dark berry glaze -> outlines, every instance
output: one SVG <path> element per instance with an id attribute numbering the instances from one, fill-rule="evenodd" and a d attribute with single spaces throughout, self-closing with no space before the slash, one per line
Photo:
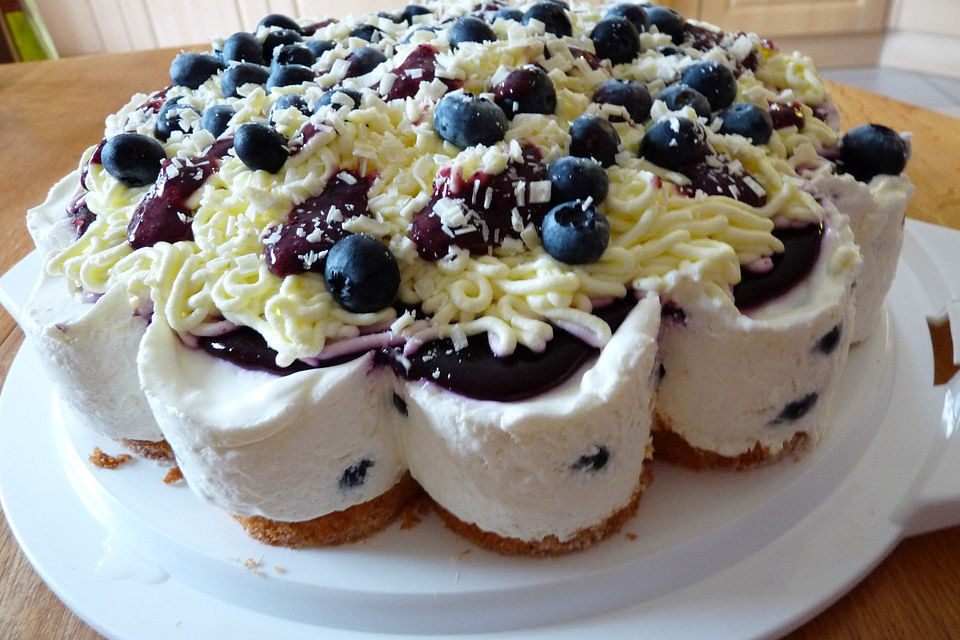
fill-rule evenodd
<path id="1" fill-rule="evenodd" d="M 192 159 L 170 158 L 164 161 L 157 180 L 141 201 L 134 212 L 127 230 L 127 241 L 133 249 L 152 246 L 158 242 L 174 242 L 193 239 L 192 224 L 192 213 L 187 201 L 220 166 L 220 161 L 234 144 L 231 137 L 216 142 L 201 156 Z"/>
<path id="2" fill-rule="evenodd" d="M 701 27 L 687 22 L 684 27 L 685 43 L 699 51 L 705 52 L 719 45 L 725 35 L 722 31 L 718 32 Z"/>
<path id="3" fill-rule="evenodd" d="M 761 189 L 759 193 L 746 182 L 748 175 L 737 167 L 720 159 L 716 156 L 709 156 L 705 160 L 687 165 L 680 169 L 681 173 L 690 179 L 691 184 L 678 187 L 679 192 L 692 197 L 699 191 L 711 196 L 723 196 L 731 198 L 757 208 L 765 206 L 767 199 L 766 193 Z M 753 184 L 760 185 L 754 179 Z"/>
<path id="4" fill-rule="evenodd" d="M 784 251 L 772 256 L 773 268 L 761 273 L 754 273 L 746 269 L 743 270 L 741 282 L 733 287 L 734 300 L 738 309 L 743 312 L 753 309 L 786 293 L 809 275 L 820 254 L 823 231 L 823 226 L 818 223 L 796 228 L 775 229 L 773 233 L 784 245 Z"/>
<path id="5" fill-rule="evenodd" d="M 435 78 L 436 56 L 440 49 L 430 44 L 421 44 L 414 49 L 400 65 L 393 70 L 396 78 L 386 97 L 387 101 L 414 97 L 418 91 L 422 82 L 431 83 Z M 463 85 L 461 81 L 446 79 L 442 79 L 443 83 L 452 91 Z"/>
<path id="6" fill-rule="evenodd" d="M 421 257 L 427 260 L 437 260 L 445 256 L 451 246 L 458 246 L 476 254 L 485 253 L 499 246 L 507 238 L 519 238 L 519 231 L 513 227 L 513 210 L 518 211 L 522 226 L 532 222 L 539 227 L 549 207 L 549 203 L 529 203 L 530 183 L 548 179 L 546 166 L 541 162 L 541 155 L 538 149 L 528 145 L 523 148 L 523 162 L 511 160 L 504 172 L 494 175 L 478 172 L 465 181 L 460 173 L 448 167 L 439 171 L 434 182 L 434 196 L 424 208 L 413 216 L 409 236 L 416 244 Z M 448 232 L 434 208 L 443 197 L 460 201 L 463 205 L 473 229 L 462 233 Z M 515 188 L 521 180 L 527 185 L 519 199 Z"/>
<path id="7" fill-rule="evenodd" d="M 137 108 L 139 112 L 147 114 L 152 113 L 157 113 L 167 101 L 166 97 L 168 92 L 173 88 L 172 85 L 150 95 L 148 99 Z"/>
<path id="8" fill-rule="evenodd" d="M 271 272 L 283 276 L 312 271 L 323 273 L 324 255 L 335 243 L 350 234 L 342 227 L 345 221 L 361 215 L 368 215 L 368 192 L 375 179 L 373 175 L 362 177 L 350 172 L 342 172 L 335 175 L 327 184 L 321 194 L 305 201 L 292 210 L 286 223 L 279 225 L 264 240 L 267 265 Z M 340 215 L 330 213 L 335 207 Z"/>
<path id="9" fill-rule="evenodd" d="M 571 54 L 576 58 L 580 58 L 584 59 L 592 70 L 596 70 L 600 68 L 600 59 L 594 54 L 586 50 L 570 45 L 568 48 Z"/>
<path id="10" fill-rule="evenodd" d="M 107 141 L 105 138 L 96 146 L 88 161 L 81 170 L 80 179 L 80 184 L 83 189 L 88 190 L 87 179 L 89 174 L 90 166 L 94 164 L 102 164 L 102 150 Z"/>
<path id="11" fill-rule="evenodd" d="M 794 102 L 792 103 L 775 103 L 770 106 L 770 113 L 773 123 L 775 129 L 780 129 L 795 126 L 801 131 L 805 125 L 805 117 L 800 103 Z"/>
<path id="12" fill-rule="evenodd" d="M 240 327 L 232 331 L 215 337 L 198 337 L 198 347 L 213 356 L 249 370 L 261 370 L 280 375 L 287 375 L 315 368 L 322 368 L 344 363 L 363 355 L 362 353 L 353 353 L 323 361 L 314 366 L 298 360 L 286 367 L 281 367 L 276 364 L 277 352 L 269 347 L 262 335 L 250 327 Z"/>
<path id="13" fill-rule="evenodd" d="M 86 192 L 77 195 L 69 202 L 66 208 L 66 214 L 71 223 L 77 238 L 81 237 L 96 217 L 86 204 Z"/>
<path id="14" fill-rule="evenodd" d="M 567 332 L 555 327 L 553 337 L 544 351 L 536 352 L 519 344 L 510 356 L 498 357 L 491 351 L 486 333 L 468 337 L 468 345 L 457 352 L 451 339 L 436 340 L 425 345 L 407 359 L 409 367 L 403 366 L 393 352 L 381 353 L 391 360 L 396 374 L 409 380 L 422 379 L 464 396 L 480 400 L 519 401 L 535 397 L 561 384 L 573 375 L 600 351 Z M 633 296 L 628 296 L 593 312 L 606 321 L 614 332 L 637 302 Z"/>

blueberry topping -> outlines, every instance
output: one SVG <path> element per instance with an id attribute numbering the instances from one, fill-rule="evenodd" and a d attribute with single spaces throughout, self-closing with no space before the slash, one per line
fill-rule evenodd
<path id="1" fill-rule="evenodd" d="M 564 156 L 551 163 L 548 168 L 548 175 L 551 182 L 551 190 L 553 202 L 568 202 L 574 200 L 583 200 L 592 199 L 592 204 L 599 204 L 606 198 L 609 187 L 609 179 L 603 167 L 594 159 L 570 156 Z"/>
<path id="2" fill-rule="evenodd" d="M 589 36 L 594 44 L 597 55 L 603 59 L 609 59 L 615 65 L 629 62 L 636 58 L 640 51 L 640 41 L 639 34 L 635 26 L 626 18 L 614 16 L 605 18 L 598 22 Z"/>
<path id="3" fill-rule="evenodd" d="M 735 306 L 744 313 L 786 293 L 807 277 L 820 256 L 823 228 L 821 224 L 811 224 L 803 227 L 790 227 L 774 230 L 773 235 L 784 244 L 784 252 L 772 254 L 773 268 L 760 272 L 756 272 L 743 268 L 741 281 L 734 286 L 733 291 Z"/>
<path id="4" fill-rule="evenodd" d="M 221 54 L 222 58 L 225 64 L 232 61 L 243 62 L 247 62 L 260 65 L 264 63 L 262 43 L 252 34 L 247 32 L 238 32 L 233 34 L 225 40 Z"/>
<path id="5" fill-rule="evenodd" d="M 269 32 L 266 36 L 262 44 L 262 53 L 264 61 L 272 60 L 276 49 L 282 46 L 301 42 L 303 38 L 299 31 L 295 31 L 291 29 L 281 29 Z"/>
<path id="6" fill-rule="evenodd" d="M 271 62 L 271 71 L 282 66 L 292 64 L 310 67 L 316 62 L 316 55 L 306 46 L 302 44 L 288 44 L 276 49 L 274 56 Z"/>
<path id="7" fill-rule="evenodd" d="M 802 105 L 796 101 L 791 103 L 775 103 L 770 106 L 770 113 L 773 125 L 776 130 L 793 126 L 799 130 L 803 130 L 805 126 L 805 116 Z"/>
<path id="8" fill-rule="evenodd" d="M 658 99 L 662 100 L 671 111 L 677 111 L 686 106 L 690 106 L 701 117 L 710 117 L 712 110 L 709 101 L 703 94 L 683 83 L 677 83 L 666 88 L 659 94 Z"/>
<path id="9" fill-rule="evenodd" d="M 204 110 L 201 116 L 201 127 L 218 138 L 225 132 L 231 119 L 236 113 L 235 109 L 231 105 L 225 104 L 219 104 L 211 106 Z"/>
<path id="10" fill-rule="evenodd" d="M 522 21 L 524 25 L 528 25 L 531 20 L 536 20 L 544 24 L 546 32 L 559 37 L 572 35 L 572 26 L 569 19 L 566 14 L 564 6 L 553 2 L 545 1 L 541 1 L 529 8 L 524 15 Z"/>
<path id="11" fill-rule="evenodd" d="M 329 40 L 310 40 L 305 43 L 305 45 L 314 55 L 316 59 L 319 59 L 322 54 L 335 48 L 336 44 Z"/>
<path id="12" fill-rule="evenodd" d="M 462 149 L 482 144 L 489 146 L 502 140 L 508 127 L 507 117 L 498 105 L 487 99 L 463 93 L 447 94 L 437 103 L 434 114 L 434 127 L 438 134 L 445 140 Z"/>
<path id="13" fill-rule="evenodd" d="M 221 62 L 214 55 L 197 53 L 182 53 L 175 57 L 170 67 L 170 75 L 172 83 L 177 86 L 185 86 L 191 89 L 197 89 L 208 79 L 222 68 Z"/>
<path id="14" fill-rule="evenodd" d="M 438 27 L 434 25 L 430 26 L 425 25 L 421 25 L 410 31 L 404 39 L 402 44 L 410 44 L 412 41 L 415 34 L 419 32 L 429 32 L 433 34 L 437 33 Z"/>
<path id="15" fill-rule="evenodd" d="M 786 422 L 793 422 L 801 419 L 813 408 L 818 399 L 818 394 L 813 392 L 795 401 L 788 403 L 779 414 L 770 424 L 774 425 Z"/>
<path id="16" fill-rule="evenodd" d="M 682 55 L 682 50 L 678 47 L 671 44 L 663 45 L 656 48 L 655 50 L 664 56 Z"/>
<path id="17" fill-rule="evenodd" d="M 907 144 L 897 132 L 883 125 L 877 124 L 869 124 L 856 127 L 842 137 L 840 163 L 843 171 L 852 175 L 860 182 L 869 182 L 875 175 L 898 175 L 904 170 L 909 156 Z"/>
<path id="18" fill-rule="evenodd" d="M 264 85 L 270 76 L 270 71 L 266 68 L 260 65 L 244 62 L 225 70 L 221 77 L 221 92 L 224 98 L 235 97 L 239 97 L 238 89 L 247 84 Z"/>
<path id="19" fill-rule="evenodd" d="M 155 133 L 158 139 L 165 142 L 174 131 L 185 131 L 182 122 L 182 118 L 184 111 L 192 111 L 199 114 L 199 111 L 194 107 L 180 104 L 180 98 L 176 98 L 165 103 L 158 113 L 155 125 Z"/>
<path id="20" fill-rule="evenodd" d="M 713 111 L 724 109 L 733 103 L 737 94 L 737 85 L 736 80 L 731 70 L 725 66 L 715 61 L 697 62 L 685 70 L 681 78 L 682 82 L 703 94 L 708 100 Z"/>
<path id="21" fill-rule="evenodd" d="M 385 33 L 375 25 L 366 24 L 362 25 L 359 25 L 350 32 L 350 36 L 364 40 L 371 43 L 378 43 L 385 37 Z"/>
<path id="22" fill-rule="evenodd" d="M 516 8 L 512 7 L 502 7 L 497 10 L 493 17 L 492 21 L 499 19 L 506 20 L 510 20 L 522 23 L 524 16 L 523 12 Z"/>
<path id="23" fill-rule="evenodd" d="M 334 105 L 336 111 L 344 107 L 349 111 L 360 106 L 362 99 L 362 94 L 357 89 L 343 88 L 334 88 L 325 92 L 318 100 L 313 113 L 319 112 L 320 108 L 325 106 Z"/>
<path id="24" fill-rule="evenodd" d="M 289 153 L 286 148 L 287 141 L 285 137 L 270 126 L 260 123 L 248 123 L 243 125 L 238 129 L 234 139 L 234 145 L 237 156 L 244 164 L 252 170 L 264 170 L 270 173 L 277 173 L 286 161 Z"/>
<path id="25" fill-rule="evenodd" d="M 629 80 L 609 79 L 600 84 L 594 93 L 592 98 L 593 102 L 604 104 L 611 104 L 624 107 L 632 120 L 636 123 L 644 123 L 649 117 L 652 104 L 652 98 L 645 84 L 641 82 Z"/>
<path id="26" fill-rule="evenodd" d="M 399 16 L 403 22 L 404 21 L 411 25 L 412 25 L 416 16 L 429 14 L 433 12 L 428 8 L 424 6 L 415 4 L 411 4 L 406 6 L 400 14 Z"/>
<path id="27" fill-rule="evenodd" d="M 814 350 L 824 355 L 829 355 L 836 349 L 840 342 L 841 332 L 841 325 L 836 325 L 826 334 L 820 338 L 814 348 Z"/>
<path id="28" fill-rule="evenodd" d="M 364 484 L 366 474 L 368 469 L 374 466 L 374 462 L 368 459 L 362 459 L 356 464 L 344 470 L 338 482 L 338 486 L 342 490 L 359 487 Z"/>
<path id="29" fill-rule="evenodd" d="M 163 147 L 154 139 L 137 133 L 122 133 L 107 140 L 102 149 L 101 161 L 106 171 L 112 176 L 128 187 L 138 187 L 153 183 L 160 171 L 161 163 L 166 157 Z"/>
<path id="30" fill-rule="evenodd" d="M 290 64 L 277 67 L 271 72 L 266 83 L 266 88 L 268 92 L 277 87 L 292 86 L 314 81 L 316 76 L 312 69 L 302 65 Z"/>
<path id="31" fill-rule="evenodd" d="M 650 25 L 650 20 L 646 12 L 642 6 L 627 2 L 623 2 L 615 5 L 605 13 L 605 18 L 614 17 L 621 17 L 627 19 L 634 25 L 638 32 L 642 32 L 647 31 Z"/>
<path id="32" fill-rule="evenodd" d="M 515 114 L 524 113 L 554 114 L 557 104 L 557 95 L 553 83 L 545 71 L 537 65 L 530 64 L 512 72 L 493 88 L 494 100 L 507 116 L 512 118 Z"/>
<path id="33" fill-rule="evenodd" d="M 283 14 L 275 14 L 266 15 L 257 25 L 257 30 L 263 27 L 276 27 L 287 30 L 292 30 L 300 33 L 301 29 L 298 23 L 292 18 Z"/>
<path id="34" fill-rule="evenodd" d="M 293 107 L 297 109 L 306 116 L 311 115 L 306 99 L 302 95 L 294 93 L 283 94 L 271 105 L 268 118 L 271 123 L 275 122 L 275 112 L 286 109 Z"/>
<path id="35" fill-rule="evenodd" d="M 465 16 L 456 20 L 451 27 L 449 34 L 449 41 L 452 48 L 455 49 L 462 43 L 467 42 L 489 42 L 497 40 L 497 36 L 486 22 L 474 16 Z"/>
<path id="36" fill-rule="evenodd" d="M 734 134 L 749 138 L 754 145 L 762 145 L 768 142 L 773 132 L 773 121 L 768 111 L 752 103 L 735 103 L 720 114 L 722 124 L 719 133 L 724 134 Z"/>
<path id="37" fill-rule="evenodd" d="M 406 402 L 398 393 L 394 392 L 392 396 L 392 400 L 395 407 L 399 413 L 405 417 L 409 416 L 408 408 Z"/>
<path id="38" fill-rule="evenodd" d="M 550 210 L 544 218 L 541 230 L 542 242 L 545 250 L 555 259 L 568 264 L 587 264 L 595 262 L 601 257 L 609 242 L 610 226 L 606 217 L 584 202 L 578 200 L 561 204 Z"/>
<path id="39" fill-rule="evenodd" d="M 687 22 L 682 15 L 676 11 L 672 9 L 661 7 L 649 6 L 644 8 L 652 26 L 656 26 L 659 32 L 669 35 L 675 44 L 682 44 L 684 40 L 684 28 Z"/>
<path id="40" fill-rule="evenodd" d="M 571 470 L 578 471 L 585 470 L 591 472 L 595 472 L 600 470 L 606 465 L 609 460 L 609 453 L 606 447 L 594 444 L 596 450 L 594 453 L 580 456 L 570 467 Z"/>
<path id="41" fill-rule="evenodd" d="M 620 144 L 620 138 L 614 127 L 607 119 L 595 114 L 584 114 L 576 119 L 571 125 L 569 132 L 571 137 L 570 155 L 579 157 L 592 158 L 600 162 L 602 166 L 608 167 L 615 163 L 615 157 Z"/>
<path id="42" fill-rule="evenodd" d="M 397 260 L 387 246 L 372 236 L 361 234 L 352 234 L 336 242 L 327 253 L 323 276 L 328 290 L 341 307 L 355 313 L 368 313 L 382 310 L 394 302 L 400 286 L 400 274 Z"/>
<path id="43" fill-rule="evenodd" d="M 677 117 L 667 117 L 651 126 L 642 139 L 638 153 L 650 162 L 666 169 L 677 170 L 684 166 L 698 161 L 704 158 L 708 150 L 705 132 L 699 124 L 687 118 Z"/>
<path id="44" fill-rule="evenodd" d="M 359 48 L 354 51 L 346 58 L 349 62 L 349 66 L 345 77 L 356 77 L 365 75 L 374 69 L 380 64 L 386 61 L 386 56 L 380 51 L 373 47 L 368 46 Z"/>

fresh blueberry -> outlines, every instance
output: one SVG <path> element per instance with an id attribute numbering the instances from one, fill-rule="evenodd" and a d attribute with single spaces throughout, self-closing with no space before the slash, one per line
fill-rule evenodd
<path id="1" fill-rule="evenodd" d="M 615 5 L 607 11 L 604 18 L 615 17 L 620 17 L 625 18 L 631 22 L 640 33 L 648 30 L 650 25 L 650 20 L 644 8 L 639 5 L 627 2 L 623 2 Z"/>
<path id="2" fill-rule="evenodd" d="M 222 67 L 221 61 L 211 54 L 191 53 L 182 53 L 175 57 L 170 67 L 170 75 L 172 83 L 177 86 L 185 86 L 191 89 L 197 89 L 208 79 L 219 71 Z"/>
<path id="3" fill-rule="evenodd" d="M 640 41 L 639 34 L 635 26 L 626 18 L 614 16 L 605 18 L 598 22 L 589 36 L 594 44 L 597 55 L 603 59 L 609 59 L 613 65 L 629 62 L 636 58 L 640 50 Z"/>
<path id="4" fill-rule="evenodd" d="M 244 62 L 225 70 L 221 77 L 221 92 L 224 98 L 235 97 L 239 97 L 238 89 L 247 84 L 264 85 L 270 76 L 270 71 L 265 67 L 256 64 Z"/>
<path id="5" fill-rule="evenodd" d="M 327 255 L 324 270 L 324 279 L 330 293 L 343 308 L 355 313 L 367 313 L 379 311 L 393 303 L 399 290 L 400 274 L 397 260 L 387 246 L 372 236 L 361 234 L 352 234 L 336 242 Z"/>
<path id="6" fill-rule="evenodd" d="M 430 9 L 424 6 L 415 4 L 411 4 L 406 6 L 402 11 L 399 16 L 401 20 L 406 22 L 411 25 L 412 25 L 416 16 L 425 15 L 432 13 Z"/>
<path id="7" fill-rule="evenodd" d="M 682 55 L 683 54 L 682 50 L 678 47 L 671 44 L 663 45 L 656 48 L 655 50 L 664 56 Z"/>
<path id="8" fill-rule="evenodd" d="M 425 32 L 423 31 L 434 33 L 438 30 L 438 27 L 434 25 L 429 26 L 425 25 L 420 25 L 410 31 L 404 39 L 402 44 L 410 44 L 412 41 L 415 34 L 419 32 Z"/>
<path id="9" fill-rule="evenodd" d="M 106 171 L 123 184 L 129 187 L 145 186 L 154 182 L 159 174 L 162 161 L 167 158 L 163 148 L 157 140 L 144 135 L 133 133 L 121 133 L 107 140 L 101 151 L 101 161 Z"/>
<path id="10" fill-rule="evenodd" d="M 260 123 L 248 123 L 243 125 L 237 130 L 234 140 L 234 147 L 238 158 L 248 167 L 252 170 L 264 170 L 270 173 L 277 173 L 287 160 L 288 154 L 286 147 L 287 142 L 286 138 L 270 126 Z"/>
<path id="11" fill-rule="evenodd" d="M 288 93 L 280 95 L 270 108 L 268 118 L 271 123 L 275 121 L 275 112 L 286 109 L 293 107 L 297 109 L 307 117 L 311 114 L 306 100 L 302 95 L 294 93 Z"/>
<path id="12" fill-rule="evenodd" d="M 610 227 L 606 217 L 580 200 L 560 204 L 549 211 L 544 218 L 541 229 L 541 237 L 544 248 L 553 258 L 568 264 L 587 264 L 595 262 L 600 258 L 609 243 Z"/>
<path id="13" fill-rule="evenodd" d="M 276 50 L 273 58 L 271 62 L 271 70 L 275 70 L 278 67 L 290 64 L 300 65 L 308 67 L 312 67 L 316 60 L 315 54 L 306 46 L 302 44 L 292 44 L 288 45 L 284 45 Z"/>
<path id="14" fill-rule="evenodd" d="M 371 43 L 378 43 L 385 37 L 385 33 L 375 25 L 365 24 L 356 27 L 350 32 L 350 36 L 364 40 Z"/>
<path id="15" fill-rule="evenodd" d="M 524 16 L 523 12 L 516 8 L 512 7 L 500 7 L 493 16 L 492 22 L 498 19 L 506 20 L 510 20 L 518 22 L 522 22 Z"/>
<path id="16" fill-rule="evenodd" d="M 908 145 L 897 132 L 883 125 L 877 124 L 868 124 L 856 127 L 844 135 L 841 142 L 841 151 L 840 164 L 843 171 L 852 175 L 860 182 L 869 182 L 875 175 L 898 175 L 904 170 L 909 156 Z"/>
<path id="17" fill-rule="evenodd" d="M 600 84 L 594 93 L 592 98 L 593 102 L 604 104 L 611 104 L 624 107 L 632 120 L 636 123 L 644 123 L 649 117 L 652 104 L 652 98 L 647 87 L 644 83 L 630 80 L 608 79 Z"/>
<path id="18" fill-rule="evenodd" d="M 605 167 L 611 166 L 615 161 L 615 157 L 620 144 L 620 138 L 614 127 L 607 119 L 595 114 L 583 114 L 572 123 L 569 131 L 571 138 L 570 155 L 587 158 L 593 158 Z"/>
<path id="19" fill-rule="evenodd" d="M 452 48 L 455 49 L 461 44 L 465 42 L 488 42 L 497 40 L 497 36 L 486 22 L 474 16 L 465 16 L 456 20 L 451 27 L 449 35 L 449 41 Z"/>
<path id="20" fill-rule="evenodd" d="M 508 127 L 507 117 L 499 106 L 490 100 L 463 93 L 446 94 L 436 105 L 434 115 L 434 126 L 438 134 L 445 140 L 462 149 L 482 144 L 489 146 L 502 140 Z"/>
<path id="21" fill-rule="evenodd" d="M 297 22 L 292 18 L 283 14 L 271 14 L 264 17 L 257 25 L 257 30 L 264 27 L 276 27 L 281 29 L 290 30 L 301 32 L 301 28 Z"/>
<path id="22" fill-rule="evenodd" d="M 563 6 L 550 1 L 541 1 L 529 8 L 525 13 L 523 17 L 523 24 L 528 25 L 531 20 L 536 20 L 544 24 L 546 32 L 559 37 L 572 35 L 572 26 Z"/>
<path id="23" fill-rule="evenodd" d="M 201 116 L 201 127 L 205 130 L 211 133 L 214 137 L 219 138 L 226 130 L 230 121 L 236 112 L 232 106 L 227 104 L 219 104 L 211 106 L 204 110 Z"/>
<path id="24" fill-rule="evenodd" d="M 659 32 L 669 35 L 675 44 L 682 44 L 684 37 L 684 28 L 687 22 L 682 15 L 675 10 L 663 7 L 649 6 L 645 10 L 652 26 L 656 26 Z"/>
<path id="25" fill-rule="evenodd" d="M 171 134 L 175 131 L 184 131 L 182 124 L 183 111 L 191 111 L 199 113 L 197 109 L 191 106 L 180 104 L 180 98 L 176 98 L 166 102 L 157 115 L 155 126 L 155 132 L 158 139 L 164 142 L 168 140 Z"/>
<path id="26" fill-rule="evenodd" d="M 266 83 L 267 92 L 270 92 L 273 88 L 280 87 L 298 85 L 308 82 L 312 82 L 316 79 L 316 75 L 311 68 L 302 65 L 294 64 L 290 64 L 276 67 L 270 74 Z"/>
<path id="27" fill-rule="evenodd" d="M 305 45 L 314 55 L 316 59 L 319 59 L 322 54 L 333 49 L 336 45 L 333 41 L 327 40 L 310 40 L 305 43 Z"/>
<path id="28" fill-rule="evenodd" d="M 360 106 L 362 99 L 362 94 L 357 89 L 343 88 L 334 88 L 325 92 L 318 100 L 315 106 L 314 113 L 317 113 L 323 106 L 335 105 L 337 110 L 345 107 L 349 111 Z"/>
<path id="29" fill-rule="evenodd" d="M 768 143 L 773 131 L 773 122 L 768 110 L 751 103 L 735 103 L 720 114 L 722 124 L 719 133 L 724 134 L 735 134 L 749 138 L 754 145 L 762 145 Z"/>
<path id="30" fill-rule="evenodd" d="M 686 106 L 690 106 L 701 117 L 709 117 L 712 111 L 709 100 L 702 93 L 683 83 L 676 83 L 665 88 L 657 98 L 662 100 L 671 111 L 677 111 Z"/>
<path id="31" fill-rule="evenodd" d="M 262 43 L 252 34 L 247 32 L 237 32 L 228 37 L 224 43 L 221 55 L 224 62 L 227 63 L 232 61 L 243 62 L 247 62 L 259 65 L 264 63 Z"/>
<path id="32" fill-rule="evenodd" d="M 386 60 L 386 56 L 380 51 L 374 47 L 366 46 L 355 50 L 346 58 L 349 62 L 349 66 L 345 77 L 356 77 L 365 75 L 371 71 Z"/>
<path id="33" fill-rule="evenodd" d="M 694 64 L 686 69 L 682 75 L 681 81 L 704 95 L 708 100 L 713 111 L 718 111 L 731 105 L 735 100 L 737 93 L 737 86 L 736 79 L 730 69 L 715 61 L 703 61 Z"/>
<path id="34" fill-rule="evenodd" d="M 553 202 L 563 202 L 592 199 L 593 204 L 599 204 L 606 198 L 609 187 L 609 179 L 606 172 L 600 163 L 593 159 L 571 156 L 564 156 L 551 163 L 548 168 L 548 176 L 552 185 L 551 193 Z"/>
<path id="35" fill-rule="evenodd" d="M 566 10 L 570 10 L 570 4 L 564 0 L 542 0 L 547 3 L 554 4 L 560 6 Z"/>
<path id="36" fill-rule="evenodd" d="M 708 150 L 705 132 L 700 124 L 687 118 L 671 116 L 663 119 L 651 126 L 642 139 L 639 150 L 640 155 L 652 163 L 669 170 L 677 170 L 688 164 L 696 162 L 704 158 Z"/>
<path id="37" fill-rule="evenodd" d="M 303 38 L 299 31 L 295 31 L 290 29 L 281 29 L 270 31 L 266 36 L 262 44 L 262 53 L 264 61 L 272 60 L 276 48 L 282 46 L 301 42 Z"/>
<path id="38" fill-rule="evenodd" d="M 554 114 L 557 104 L 557 97 L 555 88 L 547 73 L 539 66 L 530 64 L 512 72 L 493 88 L 494 99 L 497 105 L 511 118 L 516 114 L 523 113 Z"/>

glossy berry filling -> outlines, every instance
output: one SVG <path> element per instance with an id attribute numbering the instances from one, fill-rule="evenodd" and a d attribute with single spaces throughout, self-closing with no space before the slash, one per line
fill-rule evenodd
<path id="1" fill-rule="evenodd" d="M 748 270 L 743 270 L 741 282 L 734 286 L 733 293 L 736 306 L 742 313 L 754 309 L 788 292 L 808 276 L 820 255 L 823 227 L 819 224 L 811 224 L 800 228 L 776 229 L 773 233 L 784 245 L 784 252 L 772 255 L 773 267 L 767 271 L 760 273 L 753 273 Z"/>

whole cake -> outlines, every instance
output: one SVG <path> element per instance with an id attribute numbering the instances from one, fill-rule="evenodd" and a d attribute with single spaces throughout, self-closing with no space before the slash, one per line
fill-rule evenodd
<path id="1" fill-rule="evenodd" d="M 744 468 L 799 452 L 818 439 L 851 343 L 865 339 L 878 323 L 899 253 L 910 182 L 902 173 L 910 152 L 907 140 L 882 125 L 861 126 L 840 137 L 836 110 L 808 57 L 782 53 L 754 34 L 727 33 L 659 6 L 462 2 L 407 6 L 401 12 L 318 22 L 271 14 L 254 30 L 217 40 L 209 53 L 181 53 L 170 65 L 171 86 L 133 99 L 108 121 L 104 138 L 28 217 L 28 228 L 48 261 L 22 319 L 76 419 L 144 456 L 174 459 L 193 491 L 238 518 L 253 536 L 275 545 L 336 544 L 364 537 L 388 524 L 423 488 L 451 529 L 501 553 L 555 554 L 581 549 L 615 532 L 636 509 L 654 456 L 693 467 Z"/>

